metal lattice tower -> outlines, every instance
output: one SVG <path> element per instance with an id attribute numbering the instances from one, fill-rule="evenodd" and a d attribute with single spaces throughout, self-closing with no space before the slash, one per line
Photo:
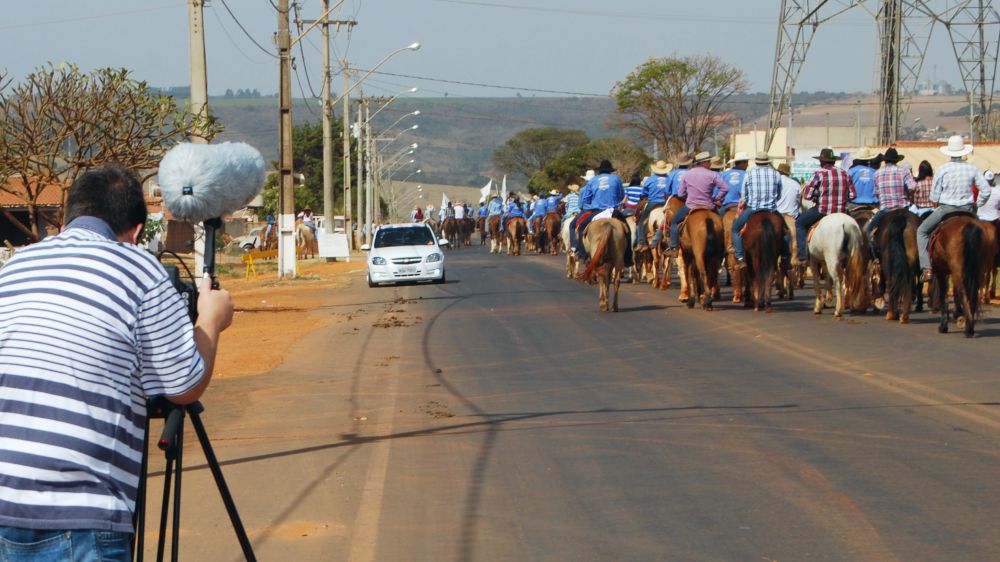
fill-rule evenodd
<path id="1" fill-rule="evenodd" d="M 820 24 L 854 8 L 862 9 L 874 17 L 879 31 L 880 54 L 879 83 L 879 139 L 882 144 L 894 143 L 906 113 L 909 95 L 916 89 L 934 24 L 940 24 L 947 28 L 966 89 L 974 102 L 971 108 L 980 135 L 988 129 L 995 134 L 989 118 L 1000 37 L 1000 16 L 989 0 L 782 0 L 770 95 L 769 119 L 765 145 L 769 148 L 790 104 L 793 89 L 813 38 Z"/>

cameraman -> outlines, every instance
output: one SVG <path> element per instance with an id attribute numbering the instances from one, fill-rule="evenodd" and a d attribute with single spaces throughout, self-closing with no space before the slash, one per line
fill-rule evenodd
<path id="1" fill-rule="evenodd" d="M 233 304 L 228 293 L 201 285 L 197 322 L 192 326 L 186 306 L 159 261 L 137 245 L 148 213 L 137 175 L 124 167 L 109 165 L 86 173 L 69 188 L 63 232 L 17 252 L 0 271 L 0 551 L 1 560 L 131 560 L 130 541 L 143 448 L 147 397 L 163 396 L 180 405 L 196 401 L 209 384 L 220 333 L 231 324 Z"/>

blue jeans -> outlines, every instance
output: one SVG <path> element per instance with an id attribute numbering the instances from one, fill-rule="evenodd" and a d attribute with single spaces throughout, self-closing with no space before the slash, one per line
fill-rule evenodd
<path id="1" fill-rule="evenodd" d="M 741 261 L 744 257 L 745 252 L 742 239 L 740 232 L 747 222 L 754 211 L 748 208 L 747 208 L 737 217 L 732 226 L 732 243 L 735 257 Z"/>
<path id="2" fill-rule="evenodd" d="M 131 545 L 131 534 L 122 532 L 87 530 L 38 530 L 9 527 L 0 527 L 0 560 L 15 562 L 105 562 L 128 562 L 132 560 Z"/>
<path id="3" fill-rule="evenodd" d="M 813 207 L 801 213 L 796 219 L 796 232 L 798 260 L 805 262 L 808 258 L 808 252 L 807 237 L 810 227 L 822 219 L 825 215 L 821 213 L 817 207 Z"/>
<path id="4" fill-rule="evenodd" d="M 689 213 L 688 207 L 686 206 L 681 207 L 671 220 L 670 231 L 669 248 L 676 249 L 679 245 L 679 232 L 680 224 Z"/>

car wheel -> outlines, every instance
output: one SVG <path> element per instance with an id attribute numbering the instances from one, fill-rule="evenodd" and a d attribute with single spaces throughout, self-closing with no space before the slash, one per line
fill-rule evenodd
<path id="1" fill-rule="evenodd" d="M 369 287 L 372 288 L 376 287 L 377 285 L 378 284 L 374 283 L 369 275 L 367 278 L 367 282 Z"/>
<path id="2" fill-rule="evenodd" d="M 245 243 L 242 247 L 242 249 L 247 250 L 252 250 L 254 249 L 254 245 L 251 243 Z"/>

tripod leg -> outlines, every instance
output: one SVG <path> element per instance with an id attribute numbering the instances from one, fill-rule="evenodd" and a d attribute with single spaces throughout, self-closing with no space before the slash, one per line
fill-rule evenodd
<path id="1" fill-rule="evenodd" d="M 163 496 L 161 509 L 158 542 L 157 545 L 157 562 L 162 562 L 163 558 L 165 543 L 165 537 L 172 479 L 174 464 L 174 458 L 168 454 L 167 459 L 164 477 L 164 483 Z"/>
<path id="2" fill-rule="evenodd" d="M 255 562 L 256 558 L 232 497 L 227 485 L 203 424 L 200 418 L 199 410 L 194 408 L 201 406 L 197 402 L 187 408 L 191 420 L 216 483 L 244 555 L 248 562 Z"/>
<path id="3" fill-rule="evenodd" d="M 179 555 L 179 541 L 181 506 L 181 489 L 183 458 L 183 442 L 184 438 L 183 423 L 183 414 L 180 425 L 176 435 L 175 449 L 176 459 L 176 477 L 174 485 L 174 499 L 171 544 L 171 558 L 172 562 L 177 562 Z"/>
<path id="4" fill-rule="evenodd" d="M 146 519 L 145 514 L 147 486 L 149 434 L 150 420 L 147 415 L 145 426 L 139 483 L 133 519 L 133 528 L 135 532 L 132 539 L 132 559 L 136 562 L 142 562 L 143 558 L 144 540 L 144 532 Z"/>

